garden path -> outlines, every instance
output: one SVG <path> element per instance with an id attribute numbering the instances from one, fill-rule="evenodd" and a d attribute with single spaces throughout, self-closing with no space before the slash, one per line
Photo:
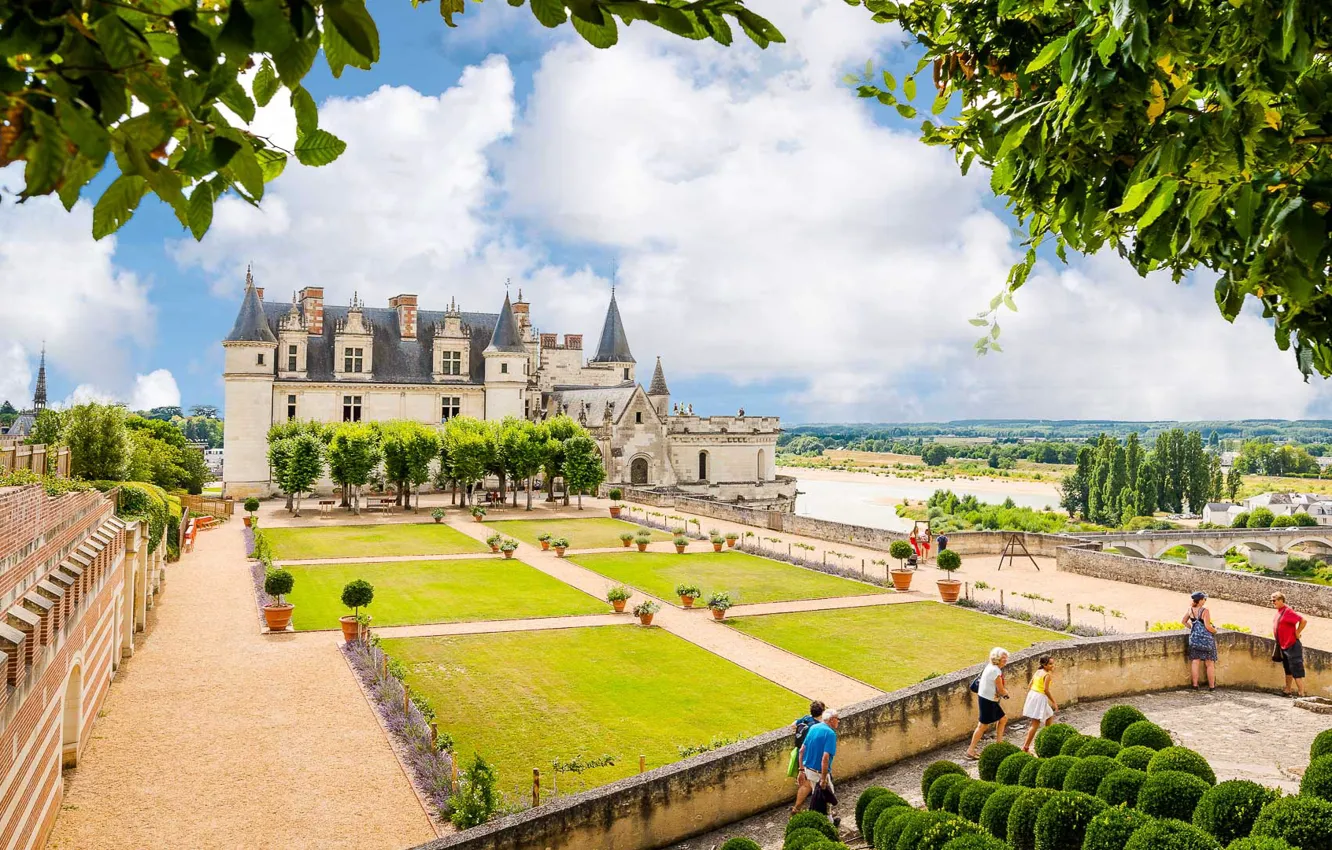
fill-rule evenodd
<path id="1" fill-rule="evenodd" d="M 509 620 L 500 620 L 396 626 L 374 627 L 374 634 L 385 639 L 396 638 L 478 634 L 523 631 L 532 631 L 628 624 L 632 621 L 631 615 L 609 613 L 597 615 L 580 615 Z M 313 636 L 318 633 L 307 632 L 299 634 Z"/>
<path id="2" fill-rule="evenodd" d="M 436 835 L 330 633 L 315 640 L 261 637 L 239 520 L 202 535 L 194 552 L 168 568 L 169 582 L 154 611 L 156 623 L 150 637 L 120 669 L 79 767 L 66 774 L 65 797 L 48 848 L 64 850 L 135 850 L 147 847 L 230 848 L 272 846 L 291 848 L 355 847 L 399 848 L 430 840 Z"/>

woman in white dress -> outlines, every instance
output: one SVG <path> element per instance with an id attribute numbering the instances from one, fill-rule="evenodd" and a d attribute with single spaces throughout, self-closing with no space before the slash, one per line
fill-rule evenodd
<path id="1" fill-rule="evenodd" d="M 1051 691 L 1054 665 L 1053 658 L 1049 656 L 1042 656 L 1039 660 L 1039 668 L 1031 682 L 1024 706 L 1023 715 L 1030 723 L 1022 750 L 1026 752 L 1030 752 L 1034 739 L 1040 728 L 1051 723 L 1058 708 Z"/>

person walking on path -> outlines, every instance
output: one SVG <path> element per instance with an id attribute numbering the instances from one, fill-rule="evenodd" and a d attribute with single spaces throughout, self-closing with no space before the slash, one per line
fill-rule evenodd
<path id="1" fill-rule="evenodd" d="M 920 542 L 916 527 L 914 525 L 909 537 L 909 541 L 918 559 L 920 558 L 921 552 Z"/>
<path id="2" fill-rule="evenodd" d="M 979 758 L 978 747 L 984 735 L 992 726 L 996 726 L 996 742 L 1003 742 L 1007 719 L 999 701 L 1009 696 L 1003 674 L 1003 669 L 1008 662 L 1009 652 L 999 646 L 990 650 L 989 661 L 978 678 L 972 684 L 973 691 L 977 693 L 979 706 L 979 721 L 965 756 L 969 759 L 974 760 Z"/>
<path id="3" fill-rule="evenodd" d="M 938 553 L 939 551 L 941 553 L 947 549 L 948 542 L 948 538 L 946 534 L 941 533 L 937 538 Z"/>
<path id="4" fill-rule="evenodd" d="M 1053 657 L 1043 655 L 1039 660 L 1039 667 L 1030 684 L 1029 691 L 1024 705 L 1023 716 L 1031 721 L 1022 748 L 1022 752 L 1030 752 L 1035 736 L 1042 726 L 1051 724 L 1058 707 L 1051 691 L 1054 665 Z"/>
<path id="5" fill-rule="evenodd" d="M 1304 681 L 1305 675 L 1303 647 L 1300 638 L 1308 621 L 1287 604 L 1283 593 L 1277 591 L 1270 596 L 1276 610 L 1273 626 L 1273 631 L 1285 675 L 1283 695 L 1305 697 Z M 1296 690 L 1292 694 L 1292 686 Z"/>
<path id="6" fill-rule="evenodd" d="M 1206 607 L 1207 594 L 1198 590 L 1191 595 L 1192 605 L 1182 620 L 1182 624 L 1189 629 L 1188 644 L 1188 654 L 1191 664 L 1191 679 L 1193 690 L 1199 690 L 1199 672 L 1200 664 L 1205 664 L 1209 691 L 1215 691 L 1215 666 L 1217 659 L 1217 648 L 1214 636 L 1217 630 L 1211 621 L 1210 613 Z"/>
<path id="7" fill-rule="evenodd" d="M 928 564 L 930 555 L 930 551 L 932 540 L 931 530 L 927 526 L 921 539 L 922 559 L 922 564 Z"/>
<path id="8" fill-rule="evenodd" d="M 795 802 L 791 810 L 793 814 L 799 811 L 814 788 L 806 777 L 803 767 L 804 746 L 809 730 L 819 724 L 825 711 L 825 705 L 818 700 L 811 702 L 809 712 L 794 722 L 795 743 L 791 761 L 790 771 L 794 774 L 797 784 L 797 794 Z"/>
<path id="9" fill-rule="evenodd" d="M 810 727 L 805 739 L 802 760 L 802 770 L 811 788 L 816 788 L 835 805 L 836 799 L 831 770 L 837 747 L 837 736 L 836 731 L 839 725 L 839 716 L 836 709 L 826 709 L 822 716 L 822 721 Z M 839 821 L 830 812 L 825 812 L 836 826 Z"/>

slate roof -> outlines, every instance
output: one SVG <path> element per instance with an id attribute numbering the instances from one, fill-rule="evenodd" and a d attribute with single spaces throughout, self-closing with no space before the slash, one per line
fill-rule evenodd
<path id="1" fill-rule="evenodd" d="M 26 437 L 30 435 L 35 424 L 36 415 L 32 412 L 21 412 L 11 424 L 6 432 L 6 436 L 21 436 Z"/>
<path id="2" fill-rule="evenodd" d="M 493 334 L 485 350 L 490 351 L 525 354 L 526 350 L 513 315 L 510 299 L 507 294 L 500 313 L 494 324 Z"/>
<path id="3" fill-rule="evenodd" d="M 577 421 L 582 406 L 588 405 L 587 423 L 591 425 L 600 424 L 603 420 L 606 407 L 609 402 L 614 404 L 612 419 L 617 421 L 628 406 L 637 388 L 636 383 L 630 382 L 610 387 L 590 387 L 578 386 L 556 387 L 545 395 L 552 415 L 565 412 Z M 567 404 L 567 412 L 562 408 Z"/>
<path id="4" fill-rule="evenodd" d="M 648 395 L 669 395 L 669 390 L 666 384 L 660 356 L 658 356 L 648 391 Z"/>
<path id="5" fill-rule="evenodd" d="M 630 351 L 625 330 L 618 308 L 614 293 L 612 292 L 596 354 L 590 359 L 590 363 L 636 363 Z"/>
<path id="6" fill-rule="evenodd" d="M 275 343 L 277 339 L 273 329 L 277 326 L 264 318 L 270 305 L 265 305 L 260 299 L 252 281 L 247 285 L 241 307 L 234 325 L 225 341 L 245 341 Z M 277 305 L 283 308 L 282 315 L 286 313 L 286 305 Z"/>

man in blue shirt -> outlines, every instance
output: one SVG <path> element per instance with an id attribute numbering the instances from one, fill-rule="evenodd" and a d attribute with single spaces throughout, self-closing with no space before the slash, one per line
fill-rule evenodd
<path id="1" fill-rule="evenodd" d="M 821 722 L 811 727 L 805 737 L 801 761 L 802 767 L 806 778 L 812 788 L 820 785 L 830 794 L 835 794 L 831 773 L 831 769 L 837 746 L 837 730 L 840 721 L 837 709 L 825 709 Z"/>

